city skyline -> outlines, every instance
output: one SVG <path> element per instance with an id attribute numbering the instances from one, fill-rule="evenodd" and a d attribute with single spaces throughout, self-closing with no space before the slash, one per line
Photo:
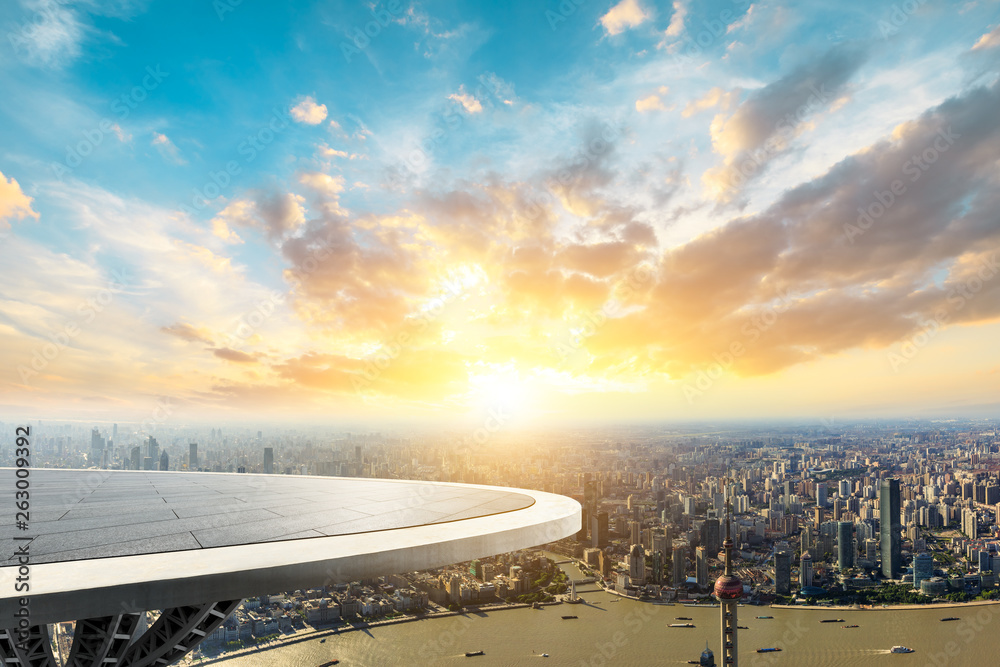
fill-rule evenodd
<path id="1" fill-rule="evenodd" d="M 1000 12 L 994 2 L 836 5 L 628 0 L 492 6 L 392 0 L 371 5 L 299 1 L 276 8 L 243 3 L 23 2 L 0 8 L 8 38 L 0 65 L 0 258 L 5 265 L 0 284 L 0 420 L 146 421 L 165 404 L 173 418 L 230 420 L 491 422 L 513 430 L 576 420 L 613 421 L 995 416 L 1000 378 L 995 343 L 1000 333 L 996 155 L 1000 154 Z"/>

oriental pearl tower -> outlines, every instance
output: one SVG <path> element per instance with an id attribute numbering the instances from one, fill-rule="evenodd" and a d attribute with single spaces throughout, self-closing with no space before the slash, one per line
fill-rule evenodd
<path id="1" fill-rule="evenodd" d="M 725 555 L 725 573 L 719 577 L 714 586 L 714 594 L 720 600 L 721 618 L 721 626 L 722 666 L 738 667 L 737 614 L 737 606 L 743 591 L 743 584 L 739 577 L 732 573 L 732 554 L 733 542 L 730 535 L 730 507 L 729 494 L 727 490 L 725 542 L 723 543 Z"/>

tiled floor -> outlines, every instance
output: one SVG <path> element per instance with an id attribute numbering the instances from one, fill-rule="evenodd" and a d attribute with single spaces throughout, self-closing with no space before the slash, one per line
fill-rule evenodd
<path id="1" fill-rule="evenodd" d="M 13 484 L 1 486 L 10 490 L 0 493 L 0 539 L 9 540 L 15 536 L 34 536 L 30 549 L 33 564 L 143 554 L 349 534 L 460 520 L 526 508 L 533 504 L 533 498 L 519 493 L 436 484 L 302 476 L 54 470 L 38 469 L 31 472 L 30 529 L 22 532 L 15 527 Z"/>

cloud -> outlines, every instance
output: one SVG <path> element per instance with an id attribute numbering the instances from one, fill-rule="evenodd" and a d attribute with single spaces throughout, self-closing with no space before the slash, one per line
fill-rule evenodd
<path id="1" fill-rule="evenodd" d="M 347 158 L 350 156 L 347 152 L 334 149 L 325 144 L 320 144 L 317 148 L 321 156 L 328 158 L 332 158 L 336 157 L 343 158 Z"/>
<path id="2" fill-rule="evenodd" d="M 213 354 L 217 357 L 222 359 L 236 363 L 258 363 L 258 359 L 254 356 L 241 351 L 225 348 L 218 348 L 213 350 Z"/>
<path id="3" fill-rule="evenodd" d="M 667 95 L 668 89 L 665 85 L 659 88 L 659 94 L 652 94 L 643 99 L 637 100 L 635 104 L 636 108 L 639 113 L 657 110 L 665 110 L 665 107 L 661 99 L 660 95 Z"/>
<path id="4" fill-rule="evenodd" d="M 723 114 L 716 115 L 711 128 L 713 149 L 724 158 L 722 164 L 705 172 L 702 179 L 709 191 L 720 201 L 728 202 L 737 196 L 745 183 L 762 175 L 771 160 L 787 151 L 806 119 L 832 105 L 840 96 L 850 78 L 866 60 L 866 52 L 855 48 L 841 47 L 830 51 L 820 58 L 805 64 L 778 80 L 754 92 L 728 117 Z"/>
<path id="5" fill-rule="evenodd" d="M 290 112 L 293 118 L 298 122 L 313 125 L 317 125 L 327 118 L 327 109 L 326 105 L 317 105 L 312 96 L 306 96 L 303 100 L 291 108 Z"/>
<path id="6" fill-rule="evenodd" d="M 673 13 L 669 25 L 665 32 L 666 37 L 677 37 L 683 32 L 685 19 L 687 14 L 687 9 L 681 0 L 675 0 L 673 3 Z"/>
<path id="7" fill-rule="evenodd" d="M 738 376 L 766 374 L 854 349 L 884 349 L 929 329 L 1000 320 L 1000 233 L 995 212 L 1000 206 L 1000 178 L 994 164 L 1000 149 L 1000 82 L 945 101 L 874 144 L 844 159 L 821 176 L 791 189 L 769 208 L 751 217 L 741 218 L 664 253 L 644 310 L 609 322 L 587 343 L 590 353 L 610 361 L 631 354 L 648 370 L 683 377 L 724 358 Z"/>
<path id="8" fill-rule="evenodd" d="M 31 208 L 32 198 L 25 195 L 22 191 L 19 184 L 13 177 L 7 178 L 0 171 L 0 230 L 6 229 L 10 227 L 8 220 L 15 218 L 22 219 L 26 217 L 39 218 L 39 214 Z"/>
<path id="9" fill-rule="evenodd" d="M 88 30 L 81 22 L 76 11 L 59 3 L 43 0 L 33 0 L 25 4 L 28 14 L 18 30 L 13 30 L 8 33 L 8 38 L 16 54 L 23 60 L 31 65 L 45 67 L 62 67 L 78 57 L 81 52 L 81 44 Z"/>
<path id="10" fill-rule="evenodd" d="M 187 164 L 187 161 L 181 157 L 177 148 L 169 138 L 164 134 L 154 132 L 151 143 L 160 153 L 167 160 L 175 164 L 182 165 Z"/>
<path id="11" fill-rule="evenodd" d="M 231 229 L 234 225 L 250 227 L 253 223 L 254 203 L 247 200 L 237 200 L 230 203 L 211 220 L 212 231 L 215 236 L 230 243 L 243 243 L 242 239 Z"/>
<path id="12" fill-rule="evenodd" d="M 127 133 L 123 130 L 119 124 L 116 123 L 112 125 L 112 130 L 120 142 L 124 143 L 132 140 L 132 135 Z"/>
<path id="13" fill-rule="evenodd" d="M 999 26 L 991 31 L 982 35 L 972 48 L 972 50 L 987 50 L 1000 46 L 1000 26 Z"/>
<path id="14" fill-rule="evenodd" d="M 313 190 L 315 192 L 329 198 L 334 198 L 344 190 L 344 186 L 345 180 L 343 176 L 333 176 L 320 172 L 304 172 L 299 175 L 299 182 Z"/>
<path id="15" fill-rule="evenodd" d="M 190 342 L 202 342 L 210 345 L 213 344 L 210 332 L 204 328 L 196 328 L 189 324 L 180 322 L 169 326 L 164 326 L 159 329 L 163 332 Z"/>
<path id="16" fill-rule="evenodd" d="M 317 205 L 325 211 L 339 215 L 347 215 L 346 211 L 341 208 L 339 198 L 345 187 L 345 180 L 343 176 L 331 176 L 322 172 L 304 172 L 299 174 L 298 181 L 308 188 L 317 196 Z"/>
<path id="17" fill-rule="evenodd" d="M 464 86 L 460 86 L 459 93 L 454 93 L 448 96 L 448 99 L 452 100 L 459 104 L 470 114 L 480 113 L 483 109 L 482 105 L 478 99 L 474 96 L 465 92 Z"/>
<path id="18" fill-rule="evenodd" d="M 228 241 L 243 242 L 231 229 L 232 226 L 262 229 L 271 239 L 278 239 L 296 230 L 306 221 L 303 197 L 294 193 L 280 191 L 272 189 L 250 192 L 251 198 L 233 201 L 212 220 L 213 235 Z"/>
<path id="19" fill-rule="evenodd" d="M 506 106 L 514 106 L 518 101 L 518 97 L 515 92 L 514 85 L 498 76 L 493 72 L 486 72 L 479 77 L 480 82 L 499 100 Z"/>
<path id="20" fill-rule="evenodd" d="M 703 96 L 688 103 L 682 112 L 682 116 L 686 118 L 708 109 L 719 107 L 721 111 L 728 111 L 731 106 L 739 96 L 739 89 L 727 92 L 718 87 L 713 87 Z"/>
<path id="21" fill-rule="evenodd" d="M 638 0 L 622 0 L 599 19 L 609 35 L 616 35 L 628 29 L 635 28 L 650 18 L 650 14 L 639 4 Z"/>

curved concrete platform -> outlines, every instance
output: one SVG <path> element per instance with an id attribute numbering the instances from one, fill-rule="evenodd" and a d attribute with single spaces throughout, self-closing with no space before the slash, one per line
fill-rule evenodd
<path id="1" fill-rule="evenodd" d="M 0 616 L 9 627 L 19 606 L 13 590 L 17 574 L 15 537 L 35 537 L 31 543 L 30 616 L 32 626 L 74 619 L 97 619 L 153 609 L 174 610 L 276 592 L 394 573 L 426 569 L 551 542 L 576 533 L 581 525 L 581 505 L 566 497 L 531 490 L 431 482 L 243 474 L 58 470 L 38 469 L 31 472 L 31 523 L 28 532 L 14 529 L 14 484 L 0 485 L 0 538 L 7 553 L 0 568 Z M 0 475 L 14 480 L 12 469 L 0 470 Z"/>

